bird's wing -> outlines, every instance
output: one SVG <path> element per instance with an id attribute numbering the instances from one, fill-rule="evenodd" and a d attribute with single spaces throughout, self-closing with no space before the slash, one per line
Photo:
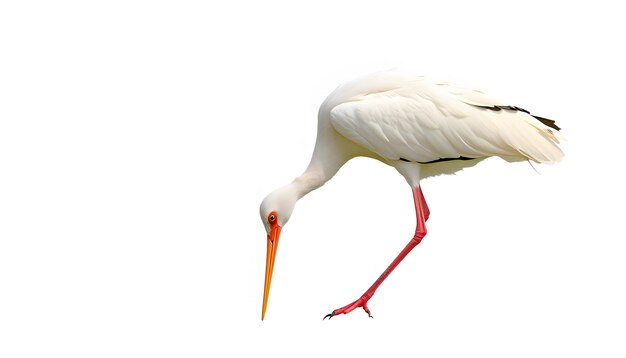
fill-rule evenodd
<path id="1" fill-rule="evenodd" d="M 393 89 L 357 95 L 331 109 L 330 114 L 331 123 L 340 134 L 385 158 L 393 160 L 401 159 L 423 163 L 460 157 L 475 158 L 498 156 L 508 160 L 522 160 L 529 159 L 539 162 L 553 162 L 559 160 L 563 155 L 558 146 L 558 134 L 553 130 L 521 108 L 503 105 L 498 101 L 480 92 L 461 88 L 446 84 L 438 84 L 417 80 L 408 81 Z"/>

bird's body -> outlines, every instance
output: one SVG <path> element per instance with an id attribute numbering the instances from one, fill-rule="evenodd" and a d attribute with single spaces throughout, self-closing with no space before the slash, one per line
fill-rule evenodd
<path id="1" fill-rule="evenodd" d="M 261 216 L 268 232 L 268 259 L 263 310 L 264 316 L 278 238 L 275 232 L 275 241 L 271 238 L 274 226 L 278 231 L 287 222 L 298 199 L 324 184 L 351 158 L 362 156 L 376 159 L 396 168 L 405 178 L 413 190 L 418 224 L 414 238 L 376 283 L 358 300 L 333 312 L 330 316 L 349 312 L 357 307 L 362 307 L 369 313 L 366 303 L 383 280 L 426 233 L 425 224 L 429 214 L 420 186 L 420 179 L 441 174 L 449 174 L 474 165 L 487 157 L 498 156 L 510 162 L 531 160 L 540 163 L 552 163 L 560 160 L 563 154 L 558 145 L 560 136 L 554 121 L 532 115 L 526 110 L 492 98 L 478 91 L 470 90 L 443 83 L 431 82 L 422 77 L 412 77 L 391 71 L 378 73 L 346 83 L 331 93 L 321 106 L 318 115 L 318 135 L 313 155 L 307 170 L 292 182 L 267 196 L 261 206 Z"/>

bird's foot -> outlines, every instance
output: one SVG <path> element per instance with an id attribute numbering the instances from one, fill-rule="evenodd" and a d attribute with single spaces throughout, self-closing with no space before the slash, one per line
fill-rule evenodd
<path id="1" fill-rule="evenodd" d="M 326 315 L 323 319 L 329 318 L 330 319 L 335 316 L 342 314 L 346 314 L 350 312 L 359 307 L 362 307 L 365 312 L 367 313 L 370 318 L 373 318 L 370 311 L 367 306 L 367 303 L 370 297 L 362 296 L 357 300 L 343 307 L 334 310 L 330 313 Z"/>

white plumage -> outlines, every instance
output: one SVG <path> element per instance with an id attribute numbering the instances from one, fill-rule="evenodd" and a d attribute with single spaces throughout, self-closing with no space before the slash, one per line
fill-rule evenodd
<path id="1" fill-rule="evenodd" d="M 330 179 L 350 159 L 359 156 L 371 157 L 396 168 L 405 178 L 413 190 L 417 221 L 415 236 L 375 283 L 355 302 L 333 311 L 329 316 L 347 313 L 360 306 L 369 314 L 367 303 L 383 280 L 426 234 L 425 223 L 430 213 L 420 186 L 420 179 L 441 174 L 449 174 L 474 165 L 487 157 L 498 156 L 510 162 L 531 160 L 540 163 L 554 163 L 564 156 L 558 145 L 560 137 L 555 121 L 531 115 L 528 111 L 488 96 L 478 91 L 465 89 L 445 83 L 432 82 L 422 77 L 408 76 L 392 71 L 378 73 L 346 83 L 332 92 L 322 104 L 319 111 L 317 140 L 310 164 L 303 174 L 290 183 L 270 193 L 261 204 L 261 217 L 268 234 L 268 251 L 262 317 L 265 313 L 278 241 L 282 227 L 287 223 L 298 200 Z"/>
<path id="2" fill-rule="evenodd" d="M 431 82 L 422 77 L 413 78 L 390 72 L 383 72 L 357 80 L 340 87 L 331 94 L 322 106 L 322 112 L 328 111 L 332 127 L 343 136 L 387 160 L 395 161 L 401 158 L 418 163 L 427 163 L 442 159 L 451 159 L 460 157 L 481 159 L 492 156 L 498 156 L 508 161 L 532 160 L 541 163 L 550 163 L 560 160 L 563 154 L 558 146 L 559 137 L 557 132 L 522 110 L 508 109 L 493 110 L 485 107 L 495 108 L 506 107 L 511 104 L 496 100 L 478 91 L 465 89 L 448 84 Z"/>

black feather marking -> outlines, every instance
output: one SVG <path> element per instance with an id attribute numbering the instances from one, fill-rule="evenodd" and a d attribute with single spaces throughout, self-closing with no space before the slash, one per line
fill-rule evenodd
<path id="1" fill-rule="evenodd" d="M 424 164 L 429 164 L 441 162 L 457 160 L 472 160 L 477 158 L 472 158 L 461 156 L 457 158 L 441 158 L 436 160 L 425 162 L 419 162 L 417 163 Z"/>
<path id="2" fill-rule="evenodd" d="M 506 110 L 518 111 L 526 113 L 532 116 L 543 124 L 558 131 L 561 129 L 558 125 L 556 125 L 555 121 L 550 119 L 533 115 L 528 111 L 520 107 L 504 105 L 497 105 L 489 106 L 473 104 L 469 104 L 469 105 L 480 108 L 487 109 L 495 111 L 499 111 L 503 109 Z"/>
<path id="3" fill-rule="evenodd" d="M 545 125 L 558 131 L 560 131 L 561 128 L 557 125 L 556 124 L 554 120 L 552 120 L 545 118 L 537 116 L 532 115 L 534 118 L 538 120 Z"/>
<path id="4" fill-rule="evenodd" d="M 476 158 L 472 158 L 461 156 L 457 158 L 442 158 L 426 162 L 419 162 L 415 161 L 415 163 L 424 164 L 431 164 L 441 162 L 457 160 L 469 160 L 478 159 Z M 406 162 L 413 162 L 404 158 L 399 158 L 399 160 Z"/>
<path id="5" fill-rule="evenodd" d="M 517 110 L 528 114 L 530 114 L 530 112 L 522 108 L 518 107 L 513 107 Z"/>

